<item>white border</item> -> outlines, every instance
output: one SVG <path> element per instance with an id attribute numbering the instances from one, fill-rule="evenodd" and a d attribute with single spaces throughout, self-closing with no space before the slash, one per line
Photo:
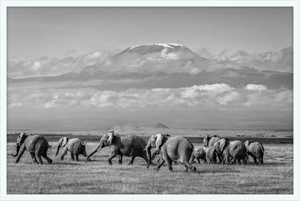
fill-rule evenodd
<path id="1" fill-rule="evenodd" d="M 299 17 L 299 0 L 289 1 L 216 1 L 143 1 L 2 1 L 1 2 L 1 53 L 0 57 L 1 65 L 1 111 L 1 122 L 0 126 L 1 130 L 0 143 L 1 153 L 0 157 L 1 163 L 1 187 L 0 196 L 1 200 L 86 200 L 160 200 L 246 200 L 300 200 L 299 191 L 299 152 L 299 105 L 299 81 L 300 77 L 299 68 Z M 6 120 L 7 114 L 6 107 L 7 87 L 6 83 L 7 75 L 7 32 L 6 11 L 7 7 L 60 7 L 198 7 L 284 7 L 294 7 L 294 66 L 294 195 L 7 195 L 7 191 L 6 184 L 7 180 L 6 163 L 6 144 L 7 136 L 6 138 L 7 124 Z"/>

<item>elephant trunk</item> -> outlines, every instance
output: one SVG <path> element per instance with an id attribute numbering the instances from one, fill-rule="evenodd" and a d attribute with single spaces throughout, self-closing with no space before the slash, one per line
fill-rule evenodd
<path id="1" fill-rule="evenodd" d="M 91 156 L 97 152 L 98 152 L 102 149 L 103 145 L 104 144 L 100 142 L 98 146 L 93 152 L 88 155 L 85 161 L 87 164 L 87 161 L 89 161 Z"/>
<path id="2" fill-rule="evenodd" d="M 16 145 L 16 154 L 14 155 L 15 154 L 10 154 L 14 157 L 16 157 L 18 155 L 20 148 L 20 146 L 18 145 Z"/>
<path id="3" fill-rule="evenodd" d="M 148 163 L 147 168 L 149 168 L 149 166 L 150 166 L 152 162 L 151 151 L 151 147 L 147 147 L 149 148 L 146 150 L 147 157 L 148 159 Z"/>
<path id="4" fill-rule="evenodd" d="M 147 158 L 148 160 L 148 162 L 147 169 L 150 165 L 152 160 L 151 155 L 151 147 L 149 142 L 148 141 L 147 145 L 144 150 L 146 151 Z"/>
<path id="5" fill-rule="evenodd" d="M 60 147 L 62 146 L 58 145 L 55 157 L 58 155 Z"/>

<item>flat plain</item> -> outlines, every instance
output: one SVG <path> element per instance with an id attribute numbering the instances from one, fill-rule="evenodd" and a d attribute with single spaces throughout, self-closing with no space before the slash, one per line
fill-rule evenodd
<path id="1" fill-rule="evenodd" d="M 129 157 L 123 157 L 123 164 L 118 164 L 117 157 L 113 159 L 113 165 L 108 165 L 107 159 L 112 149 L 107 147 L 92 156 L 90 162 L 85 163 L 84 158 L 81 154 L 78 161 L 72 161 L 69 153 L 62 162 L 59 156 L 54 157 L 57 145 L 57 141 L 61 136 L 78 137 L 84 140 L 88 141 L 87 148 L 87 154 L 91 153 L 95 148 L 104 132 L 88 134 L 88 131 L 82 134 L 69 132 L 67 133 L 43 133 L 53 148 L 48 151 L 48 156 L 53 160 L 53 164 L 48 164 L 44 159 L 44 165 L 37 165 L 33 164 L 30 154 L 26 151 L 18 164 L 14 163 L 15 159 L 10 155 L 16 151 L 14 146 L 17 135 L 12 133 L 7 135 L 7 194 L 293 194 L 293 144 L 292 131 L 284 131 L 280 132 L 270 131 L 247 131 L 243 132 L 221 131 L 217 130 L 213 131 L 196 131 L 185 132 L 179 131 L 165 131 L 174 135 L 182 134 L 191 140 L 195 147 L 202 146 L 202 140 L 205 134 L 217 134 L 223 137 L 227 137 L 231 140 L 236 139 L 243 141 L 247 140 L 260 141 L 264 144 L 265 150 L 264 165 L 255 165 L 250 157 L 250 164 L 245 165 L 231 164 L 194 164 L 197 169 L 197 173 L 185 172 L 184 166 L 180 165 L 173 165 L 173 172 L 169 171 L 166 166 L 162 166 L 159 171 L 155 171 L 155 164 L 146 169 L 147 163 L 141 158 L 136 158 L 133 165 L 128 167 Z M 139 134 L 147 141 L 151 135 L 158 131 L 145 131 Z M 120 132 L 121 135 L 126 135 L 131 132 Z M 158 157 L 153 161 L 156 164 Z M 133 133 L 139 135 L 138 131 Z"/>

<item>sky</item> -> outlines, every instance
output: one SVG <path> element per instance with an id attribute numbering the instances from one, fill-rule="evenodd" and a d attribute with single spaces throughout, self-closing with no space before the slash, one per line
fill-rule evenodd
<path id="1" fill-rule="evenodd" d="M 133 45 L 152 43 L 180 43 L 195 51 L 200 48 L 208 48 L 217 53 L 227 49 L 235 51 L 240 50 L 245 50 L 251 53 L 257 52 L 276 51 L 292 45 L 292 8 L 32 8 L 8 8 L 7 16 L 8 30 L 8 60 L 21 60 L 36 59 L 43 56 L 56 57 L 67 54 L 71 51 L 82 54 L 97 50 L 122 50 Z"/>
<path id="2" fill-rule="evenodd" d="M 8 122 L 8 130 L 89 130 L 108 129 L 129 124 L 135 126 L 150 126 L 160 122 L 172 128 L 239 129 L 293 129 L 293 15 L 292 8 L 18 8 L 8 8 L 7 16 L 8 76 L 7 94 Z M 142 56 L 137 53 L 129 53 L 115 59 L 110 57 L 131 46 L 153 43 L 179 43 L 194 51 L 188 55 L 184 53 L 176 54 L 167 50 Z"/>

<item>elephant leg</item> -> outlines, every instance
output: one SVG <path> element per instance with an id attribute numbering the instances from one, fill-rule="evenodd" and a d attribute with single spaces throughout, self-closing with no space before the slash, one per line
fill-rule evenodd
<path id="1" fill-rule="evenodd" d="M 41 155 L 44 157 L 42 158 L 45 158 L 50 165 L 52 162 L 52 160 L 45 154 Z"/>
<path id="2" fill-rule="evenodd" d="M 196 171 L 196 167 L 195 167 L 187 162 L 188 161 L 183 160 L 181 163 L 185 165 L 186 169 L 187 172 L 188 170 L 189 169 L 194 172 Z"/>
<path id="3" fill-rule="evenodd" d="M 108 159 L 109 166 L 110 165 L 112 165 L 112 159 L 117 156 L 118 151 L 117 150 L 113 150 L 111 153 L 111 154 Z"/>
<path id="4" fill-rule="evenodd" d="M 263 164 L 263 156 L 262 154 L 259 158 L 259 163 L 262 164 Z"/>
<path id="5" fill-rule="evenodd" d="M 165 160 L 162 158 L 160 158 L 157 164 L 156 172 L 157 171 L 161 168 L 160 167 L 165 163 Z"/>
<path id="6" fill-rule="evenodd" d="M 172 171 L 173 171 L 172 166 L 172 161 L 169 157 L 165 156 L 164 155 L 164 160 L 165 160 L 169 170 Z"/>
<path id="7" fill-rule="evenodd" d="M 129 165 L 133 165 L 134 160 L 137 155 L 134 151 L 131 155 L 131 158 L 129 163 L 127 164 Z"/>
<path id="8" fill-rule="evenodd" d="M 234 155 L 232 158 L 232 164 L 234 164 L 238 161 L 236 157 Z"/>
<path id="9" fill-rule="evenodd" d="M 252 157 L 255 164 L 257 164 L 256 156 L 251 152 L 248 152 L 248 154 Z"/>
<path id="10" fill-rule="evenodd" d="M 189 164 L 190 163 L 194 163 L 194 162 L 195 157 L 193 153 L 190 158 Z"/>
<path id="11" fill-rule="evenodd" d="M 219 161 L 220 165 L 221 164 L 223 159 L 222 160 L 222 155 L 221 154 L 217 154 Z"/>
<path id="12" fill-rule="evenodd" d="M 131 156 L 130 162 L 126 165 L 133 165 L 133 162 L 135 158 L 135 156 Z"/>
<path id="13" fill-rule="evenodd" d="M 230 156 L 226 154 L 225 155 L 225 160 L 223 160 L 223 165 L 225 162 L 229 163 L 230 161 Z"/>
<path id="14" fill-rule="evenodd" d="M 248 163 L 247 162 L 246 158 L 241 159 L 243 160 L 243 163 L 244 165 Z"/>
<path id="15" fill-rule="evenodd" d="M 20 149 L 16 160 L 15 163 L 18 163 L 23 154 L 24 154 L 25 150 L 25 146 L 21 146 L 21 148 Z"/>
<path id="16" fill-rule="evenodd" d="M 198 157 L 197 160 L 200 165 L 200 161 Z"/>
<path id="17" fill-rule="evenodd" d="M 74 161 L 75 160 L 74 155 L 75 154 L 71 153 L 71 159 Z"/>
<path id="18" fill-rule="evenodd" d="M 79 155 L 80 154 L 76 154 L 75 156 L 75 160 L 78 161 L 79 161 L 79 157 L 78 159 Z"/>
<path id="19" fill-rule="evenodd" d="M 123 160 L 123 155 L 121 151 L 118 151 L 119 159 L 118 163 L 121 165 Z"/>
<path id="20" fill-rule="evenodd" d="M 38 164 L 38 162 L 35 156 L 35 153 L 30 152 L 30 154 L 34 163 Z"/>
<path id="21" fill-rule="evenodd" d="M 119 158 L 118 163 L 121 164 L 122 164 L 122 162 L 123 154 L 119 154 Z"/>
<path id="22" fill-rule="evenodd" d="M 63 160 L 65 155 L 67 154 L 67 149 L 64 149 L 64 150 L 61 156 L 61 160 Z"/>
<path id="23" fill-rule="evenodd" d="M 41 155 L 37 155 L 38 160 L 39 164 L 43 164 L 43 162 L 41 158 Z"/>
<path id="24" fill-rule="evenodd" d="M 256 157 L 253 157 L 254 163 L 257 164 L 258 164 Z"/>
<path id="25" fill-rule="evenodd" d="M 149 160 L 146 153 L 145 151 L 141 157 L 145 160 L 148 165 L 149 161 Z M 151 160 L 150 164 L 153 164 Z"/>

